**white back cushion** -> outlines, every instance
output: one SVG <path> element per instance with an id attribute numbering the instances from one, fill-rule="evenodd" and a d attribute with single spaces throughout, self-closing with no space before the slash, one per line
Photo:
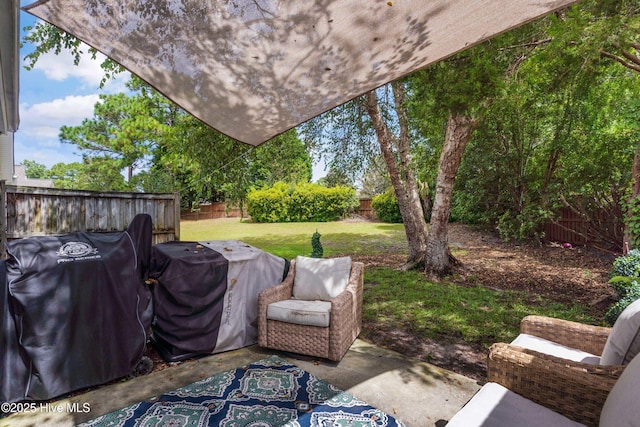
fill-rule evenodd
<path id="1" fill-rule="evenodd" d="M 350 257 L 344 257 L 323 259 L 298 256 L 295 261 L 295 273 L 293 289 L 293 296 L 295 299 L 310 300 L 318 300 L 329 301 L 339 295 L 347 286 L 350 274 L 352 261 Z"/>
<path id="2" fill-rule="evenodd" d="M 609 394 L 602 409 L 599 426 L 602 427 L 634 427 L 639 425 L 640 421 L 640 406 L 638 403 L 638 396 L 640 396 L 640 356 L 636 356 L 626 367 Z"/>
<path id="3" fill-rule="evenodd" d="M 511 344 L 557 357 L 574 361 L 598 365 L 600 361 L 600 357 L 583 351 L 565 346 L 542 338 L 527 334 L 520 334 Z"/>
<path id="4" fill-rule="evenodd" d="M 631 304 L 620 314 L 613 327 L 605 345 L 601 358 L 600 365 L 621 365 L 629 363 L 640 351 L 640 300 L 637 300 Z"/>

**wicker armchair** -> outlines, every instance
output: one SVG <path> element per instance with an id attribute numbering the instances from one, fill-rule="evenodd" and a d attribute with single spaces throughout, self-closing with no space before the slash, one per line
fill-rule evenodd
<path id="1" fill-rule="evenodd" d="M 637 397 L 640 392 L 640 355 L 636 356 L 625 368 L 587 364 L 558 359 L 538 352 L 504 343 L 499 343 L 492 346 L 489 353 L 489 381 L 447 423 L 447 427 L 488 427 L 525 426 L 529 427 L 545 425 L 559 427 L 636 425 L 640 415 L 640 407 L 637 403 Z"/>
<path id="2" fill-rule="evenodd" d="M 268 319 L 267 315 L 268 305 L 279 301 L 292 299 L 296 265 L 295 259 L 291 264 L 288 275 L 282 283 L 274 287 L 262 291 L 258 298 L 258 329 L 259 335 L 258 340 L 259 346 L 324 358 L 334 361 L 338 361 L 342 359 L 361 331 L 363 282 L 364 263 L 352 262 L 349 279 L 346 289 L 331 301 L 330 322 L 328 327 L 313 326 Z"/>
<path id="3" fill-rule="evenodd" d="M 611 389 L 624 370 L 625 366 L 605 366 L 571 361 L 509 344 L 497 343 L 490 348 L 487 363 L 487 378 L 489 382 L 497 383 L 522 396 L 586 426 L 597 426 L 604 403 Z"/>
<path id="4" fill-rule="evenodd" d="M 587 426 L 597 426 L 601 410 L 609 392 L 624 369 L 625 365 L 599 365 L 598 360 L 602 354 L 612 329 L 559 319 L 540 316 L 527 316 L 521 322 L 520 332 L 529 336 L 538 337 L 563 346 L 593 355 L 591 363 L 574 360 L 523 347 L 519 345 L 502 343 L 494 344 L 490 349 L 487 362 L 487 381 L 497 383 L 526 398 Z"/>

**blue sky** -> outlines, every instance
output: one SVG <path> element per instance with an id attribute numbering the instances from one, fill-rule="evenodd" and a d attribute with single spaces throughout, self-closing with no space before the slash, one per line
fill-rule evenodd
<path id="1" fill-rule="evenodd" d="M 61 143 L 58 137 L 61 126 L 75 126 L 81 124 L 82 120 L 93 116 L 93 107 L 100 93 L 116 93 L 126 91 L 125 84 L 129 77 L 128 73 L 123 73 L 100 89 L 99 84 L 103 76 L 100 66 L 102 59 L 92 60 L 88 54 L 83 58 L 78 66 L 74 65 L 70 53 L 62 51 L 59 56 L 52 53 L 41 56 L 33 69 L 28 71 L 24 69 L 22 61 L 20 72 L 20 125 L 15 135 L 15 163 L 20 164 L 25 160 L 31 160 L 43 164 L 49 168 L 58 162 L 69 163 L 81 160 L 81 155 L 75 145 Z M 36 23 L 36 18 L 21 10 L 20 15 L 20 28 Z M 314 167 L 314 181 L 326 174 L 321 164 Z M 21 49 L 21 59 L 35 48 L 31 45 L 25 44 Z M 21 0 L 21 7 L 30 4 L 33 0 Z"/>
<path id="2" fill-rule="evenodd" d="M 17 165 L 25 160 L 32 160 L 50 167 L 59 162 L 69 163 L 81 160 L 81 156 L 74 145 L 60 143 L 58 136 L 60 127 L 64 125 L 72 126 L 79 125 L 83 119 L 92 117 L 94 105 L 100 93 L 113 93 L 125 91 L 124 84 L 129 77 L 123 75 L 110 82 L 101 90 L 99 84 L 103 74 L 99 65 L 101 61 L 94 61 L 87 55 L 78 66 L 73 65 L 73 61 L 69 52 L 64 52 L 59 55 L 48 54 L 41 57 L 34 69 L 27 71 L 21 62 L 20 75 L 20 97 L 19 101 L 20 117 L 19 129 L 15 134 L 15 161 Z M 28 25 L 33 25 L 37 19 L 22 10 L 20 16 L 20 25 L 21 29 Z M 21 59 L 34 48 L 30 45 L 24 45 L 21 50 Z M 29 4 L 32 0 L 21 0 L 21 7 Z"/>

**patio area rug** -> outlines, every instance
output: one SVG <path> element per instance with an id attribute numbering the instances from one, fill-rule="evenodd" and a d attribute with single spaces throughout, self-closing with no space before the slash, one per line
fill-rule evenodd
<path id="1" fill-rule="evenodd" d="M 385 413 L 370 406 L 366 403 L 276 356 L 271 356 L 243 367 L 224 372 L 105 415 L 79 425 L 83 427 L 96 426 L 137 426 L 144 427 L 168 426 L 277 427 L 347 427 L 408 427 Z"/>

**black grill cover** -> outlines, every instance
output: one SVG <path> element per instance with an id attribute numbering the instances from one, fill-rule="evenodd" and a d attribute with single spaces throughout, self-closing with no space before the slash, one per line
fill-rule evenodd
<path id="1" fill-rule="evenodd" d="M 153 313 L 151 294 L 145 282 L 151 249 L 152 225 L 149 215 L 137 215 L 126 232 L 102 233 L 77 232 L 61 236 L 45 236 L 13 241 L 7 244 L 8 305 L 15 321 L 15 328 L 28 377 L 27 384 L 21 396 L 3 396 L 3 400 L 32 399 L 38 400 L 47 399 L 81 388 L 99 384 L 124 376 L 132 372 L 144 354 Z M 8 388 L 13 394 L 21 385 L 21 371 L 16 367 L 14 351 L 5 356 L 4 368 L 14 366 L 19 378 L 14 381 L 3 375 L 3 390 Z M 4 329 L 11 333 L 11 327 L 6 325 Z"/>
<path id="2" fill-rule="evenodd" d="M 13 310 L 10 303 L 5 261 L 0 261 L 0 374 L 0 401 L 15 401 L 23 398 L 28 382 L 28 371 L 19 346 L 13 315 Z"/>
<path id="3" fill-rule="evenodd" d="M 152 341 L 164 359 L 168 361 L 177 361 L 200 355 L 212 353 L 216 345 L 220 322 L 222 315 L 227 282 L 228 260 L 217 252 L 194 242 L 168 242 L 153 246 L 150 277 L 157 279 L 158 283 L 153 286 L 153 295 L 155 314 Z"/>

